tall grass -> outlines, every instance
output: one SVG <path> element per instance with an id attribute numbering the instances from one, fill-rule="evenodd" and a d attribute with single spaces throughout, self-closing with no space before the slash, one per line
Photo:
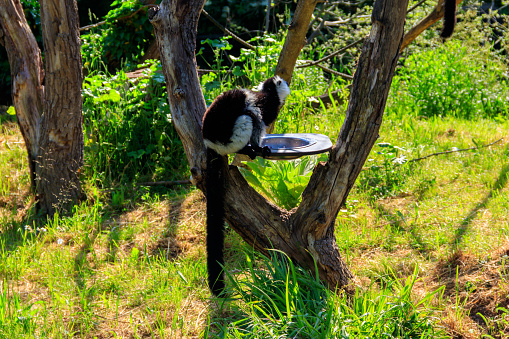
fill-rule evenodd
<path id="1" fill-rule="evenodd" d="M 357 288 L 351 295 L 339 291 L 335 293 L 330 291 L 319 281 L 318 277 L 295 266 L 289 258 L 277 251 L 271 251 L 269 256 L 255 256 L 249 251 L 246 255 L 246 266 L 241 269 L 246 274 L 241 277 L 230 276 L 232 286 L 229 292 L 236 301 L 233 311 L 240 320 L 235 321 L 218 319 L 209 319 L 211 328 L 206 334 L 205 338 L 359 338 L 446 338 L 446 334 L 435 326 L 431 311 L 431 302 L 434 297 L 440 297 L 441 289 L 430 293 L 416 301 L 412 299 L 411 292 L 416 280 L 416 272 L 403 283 L 394 278 L 387 284 L 379 287 L 372 283 L 367 289 Z"/>

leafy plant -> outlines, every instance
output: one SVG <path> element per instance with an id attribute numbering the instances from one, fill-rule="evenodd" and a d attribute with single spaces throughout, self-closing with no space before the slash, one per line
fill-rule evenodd
<path id="1" fill-rule="evenodd" d="M 113 77 L 99 71 L 85 78 L 83 92 L 84 102 L 83 109 L 84 119 L 86 164 L 93 177 L 100 181 L 118 182 L 124 180 L 138 180 L 144 177 L 157 178 L 163 176 L 170 179 L 181 178 L 187 166 L 181 142 L 171 122 L 171 117 L 166 98 L 164 80 L 157 63 L 148 63 L 144 76 L 132 81 L 127 78 L 125 72 L 120 71 Z"/>
<path id="2" fill-rule="evenodd" d="M 388 143 L 377 143 L 378 151 L 375 152 L 382 158 L 381 164 L 371 166 L 365 171 L 360 173 L 359 180 L 360 188 L 365 190 L 370 194 L 372 199 L 382 198 L 395 195 L 401 191 L 407 175 L 407 166 L 404 166 L 407 161 L 405 155 L 400 155 L 400 153 L 403 149 L 397 146 L 392 145 Z M 368 159 L 368 161 L 374 161 L 374 159 Z"/>
<path id="3" fill-rule="evenodd" d="M 289 210 L 297 206 L 301 200 L 301 195 L 307 184 L 317 161 L 325 161 L 327 156 L 323 154 L 319 156 L 310 156 L 288 161 L 272 161 L 261 158 L 257 158 L 253 161 L 245 164 L 249 167 L 249 170 L 241 168 L 240 169 L 247 181 L 269 198 L 281 206 Z"/>
<path id="4" fill-rule="evenodd" d="M 95 69 L 89 59 L 99 58 L 102 62 L 107 63 L 110 70 L 117 69 L 122 65 L 130 67 L 135 65 L 139 62 L 151 39 L 153 29 L 144 10 L 145 7 L 141 1 L 137 0 L 120 1 L 116 0 L 110 5 L 114 8 L 104 16 L 105 26 L 98 30 L 93 30 L 89 33 L 82 35 L 82 54 L 84 57 L 84 63 L 86 68 Z"/>
<path id="5" fill-rule="evenodd" d="M 404 67 L 400 68 L 398 74 L 393 80 L 393 85 L 391 89 L 391 103 L 389 107 L 389 111 L 401 114 L 412 114 L 429 117 L 436 116 L 452 116 L 470 119 L 482 117 L 499 118 L 509 118 L 509 88 L 506 75 L 501 77 L 501 65 L 497 60 L 486 55 L 473 56 L 470 50 L 460 41 L 451 41 L 447 44 L 413 54 L 406 59 Z"/>

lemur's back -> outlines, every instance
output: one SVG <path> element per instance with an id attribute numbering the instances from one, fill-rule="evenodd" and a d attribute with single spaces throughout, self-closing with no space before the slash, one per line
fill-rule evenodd
<path id="1" fill-rule="evenodd" d="M 238 89 L 234 89 L 223 93 L 212 103 L 204 117 L 202 134 L 204 138 L 216 143 L 219 142 L 225 144 L 229 142 L 232 135 L 234 125 L 238 117 L 245 114 L 246 93 L 242 90 Z"/>

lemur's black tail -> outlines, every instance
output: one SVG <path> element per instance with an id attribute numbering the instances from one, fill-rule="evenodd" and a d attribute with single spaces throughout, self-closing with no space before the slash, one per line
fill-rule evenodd
<path id="1" fill-rule="evenodd" d="M 207 205 L 207 235 L 206 239 L 207 253 L 208 283 L 210 289 L 215 296 L 219 295 L 224 289 L 224 281 L 222 264 L 224 265 L 223 251 L 224 243 L 224 196 L 225 192 L 224 183 L 224 170 L 225 166 L 223 157 L 211 149 L 207 149 L 207 162 L 206 183 Z"/>
<path id="2" fill-rule="evenodd" d="M 445 38 L 449 38 L 453 33 L 455 27 L 456 21 L 456 11 L 457 9 L 456 0 L 445 0 L 444 9 L 443 28 L 441 33 L 440 36 L 445 39 Z"/>

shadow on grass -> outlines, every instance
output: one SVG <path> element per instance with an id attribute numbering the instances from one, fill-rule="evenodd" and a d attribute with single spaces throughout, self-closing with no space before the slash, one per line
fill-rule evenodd
<path id="1" fill-rule="evenodd" d="M 454 239 L 451 241 L 450 246 L 452 251 L 457 250 L 459 246 L 463 240 L 465 235 L 469 230 L 472 223 L 478 215 L 480 210 L 485 208 L 495 192 L 505 187 L 508 181 L 509 177 L 509 164 L 505 164 L 502 168 L 497 179 L 492 188 L 484 198 L 484 199 L 471 209 L 471 210 L 467 215 L 462 221 L 457 229 L 456 228 Z"/>
<path id="2" fill-rule="evenodd" d="M 91 250 L 94 243 L 99 233 L 97 230 L 90 234 L 87 234 L 84 242 L 74 259 L 74 280 L 76 285 L 80 291 L 80 293 L 87 288 L 86 283 L 86 277 L 87 259 L 87 255 Z"/>
<path id="3" fill-rule="evenodd" d="M 177 232 L 177 225 L 183 214 L 184 210 L 183 204 L 185 199 L 183 199 L 171 204 L 168 214 L 168 226 L 165 231 L 153 246 L 150 252 L 151 255 L 156 257 L 163 258 L 167 261 L 171 261 L 177 259 L 184 250 L 176 238 Z"/>
<path id="4" fill-rule="evenodd" d="M 187 186 L 182 187 L 144 186 L 138 187 L 131 191 L 121 207 L 112 209 L 110 216 L 102 222 L 102 230 L 108 230 L 107 237 L 107 260 L 111 261 L 115 261 L 122 244 L 126 239 L 126 235 L 129 239 L 131 236 L 124 234 L 126 230 L 125 225 L 134 225 L 138 222 L 127 215 L 133 212 L 135 213 L 142 213 L 143 217 L 150 224 L 157 221 L 159 225 L 164 224 L 164 229 L 155 234 L 150 235 L 150 241 L 146 243 L 145 249 L 148 255 L 167 260 L 175 260 L 183 251 L 176 238 L 177 225 L 182 216 L 185 209 L 182 205 L 190 190 Z M 152 202 L 165 200 L 169 202 L 168 210 L 164 216 L 159 212 L 151 207 Z M 143 215 L 148 208 L 149 213 Z M 137 246 L 133 242 L 131 247 Z M 127 220 L 123 219 L 127 216 Z"/>

